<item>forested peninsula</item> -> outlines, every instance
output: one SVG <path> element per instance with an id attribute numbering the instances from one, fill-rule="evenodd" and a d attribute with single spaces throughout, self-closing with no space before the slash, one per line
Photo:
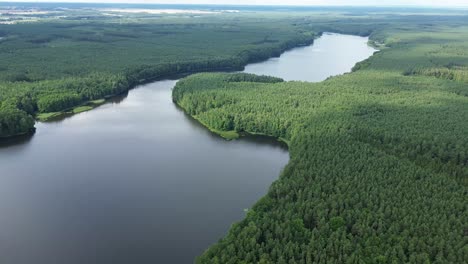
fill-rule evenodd
<path id="1" fill-rule="evenodd" d="M 322 32 L 336 32 L 370 37 L 370 44 L 381 49 L 373 57 L 356 65 L 352 73 L 332 77 L 321 83 L 287 82 L 273 77 L 224 73 L 199 73 L 180 80 L 173 91 L 173 101 L 214 132 L 233 138 L 243 132 L 266 135 L 282 139 L 289 145 L 290 161 L 266 195 L 249 209 L 244 220 L 233 225 L 228 234 L 196 259 L 200 263 L 468 263 L 468 135 L 468 29 L 466 13 L 428 10 L 376 10 L 368 9 L 295 12 L 249 12 L 194 15 L 163 15 L 129 14 L 124 17 L 86 9 L 68 12 L 66 17 L 45 17 L 35 21 L 0 24 L 0 138 L 28 133 L 34 129 L 34 118 L 47 119 L 64 111 L 79 112 L 101 104 L 105 98 L 125 92 L 136 85 L 182 73 L 239 70 L 247 63 L 277 56 L 286 49 L 311 43 Z"/>
<path id="2" fill-rule="evenodd" d="M 105 22 L 98 20 L 64 22 L 60 21 L 9 25 L 0 25 L 0 32 L 4 37 L 0 43 L 0 138 L 20 135 L 34 131 L 34 118 L 45 120 L 56 117 L 64 111 L 75 112 L 92 109 L 95 101 L 121 94 L 138 85 L 164 78 L 169 78 L 176 75 L 207 71 L 228 71 L 241 70 L 246 64 L 274 57 L 291 48 L 313 43 L 317 33 L 313 30 L 292 24 L 283 18 L 272 18 L 262 21 L 248 17 L 237 23 L 234 18 L 214 16 L 196 20 L 184 17 L 153 20 L 144 19 L 137 22 L 116 25 L 110 21 Z M 31 61 L 30 56 L 36 57 Z"/>
<path id="3" fill-rule="evenodd" d="M 331 78 L 321 83 L 271 81 L 266 77 L 237 74 L 206 73 L 190 76 L 178 82 L 173 93 L 173 100 L 188 113 L 214 131 L 249 132 L 283 138 L 288 142 L 291 160 L 278 179 L 270 188 L 268 193 L 248 211 L 246 218 L 233 226 L 227 235 L 197 259 L 197 263 L 466 263 L 468 259 L 467 237 L 468 209 L 467 197 L 468 161 L 468 27 L 458 25 L 451 26 L 431 25 L 422 30 L 423 25 L 416 23 L 411 27 L 386 26 L 371 34 L 371 40 L 380 46 L 381 52 L 354 67 L 353 73 Z"/>

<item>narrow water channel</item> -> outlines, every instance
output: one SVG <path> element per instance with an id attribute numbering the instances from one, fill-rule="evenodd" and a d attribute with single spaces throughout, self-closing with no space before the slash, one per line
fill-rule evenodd
<path id="1" fill-rule="evenodd" d="M 164 80 L 141 86 L 132 90 L 126 95 L 89 112 L 82 113 L 56 122 L 38 123 L 36 135 L 0 145 L 0 262 L 20 264 L 75 264 L 139 263 L 190 263 L 210 245 L 225 235 L 231 224 L 244 218 L 244 209 L 250 207 L 267 192 L 268 188 L 277 178 L 289 158 L 286 147 L 272 140 L 254 137 L 228 142 L 212 134 L 178 109 L 171 101 L 171 91 L 177 80 Z M 367 38 L 325 33 L 313 46 L 295 49 L 268 61 L 247 66 L 246 72 L 278 76 L 290 80 L 320 81 L 330 76 L 347 72 L 356 63 L 372 55 L 375 50 L 367 46 Z"/>

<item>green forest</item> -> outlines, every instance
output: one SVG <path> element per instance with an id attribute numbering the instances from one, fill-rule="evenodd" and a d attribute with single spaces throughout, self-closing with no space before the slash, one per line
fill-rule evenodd
<path id="1" fill-rule="evenodd" d="M 381 41 L 380 30 L 389 26 L 428 30 L 432 24 L 426 21 L 435 21 L 439 24 L 464 25 L 464 13 L 427 14 L 417 9 L 417 15 L 402 13 L 387 14 L 378 12 L 368 13 L 359 10 L 326 12 L 250 12 L 209 14 L 201 16 L 185 15 L 163 15 L 127 14 L 123 17 L 115 14 L 107 15 L 92 9 L 71 9 L 58 14 L 66 18 L 42 15 L 37 21 L 0 25 L 0 138 L 24 134 L 34 131 L 34 119 L 45 120 L 66 111 L 73 112 L 73 108 L 89 105 L 90 101 L 107 98 L 123 93 L 140 84 L 181 74 L 209 71 L 226 71 L 241 70 L 247 63 L 259 61 L 278 56 L 284 51 L 294 47 L 310 44 L 323 32 L 334 32 L 366 36 L 372 34 L 376 41 Z M 387 39 L 388 45 L 395 40 Z"/>
<path id="2" fill-rule="evenodd" d="M 77 112 L 90 109 L 107 99 L 142 84 L 165 78 L 196 73 L 179 81 L 173 91 L 174 102 L 212 131 L 231 139 L 245 132 L 275 137 L 289 144 L 290 161 L 264 197 L 248 210 L 245 219 L 232 225 L 227 235 L 204 252 L 196 261 L 204 263 L 468 263 L 468 15 L 464 13 L 374 12 L 345 11 L 323 12 L 247 12 L 202 15 L 152 15 L 104 16 L 91 10 L 68 12 L 64 19 L 44 18 L 34 22 L 0 24 L 0 139 L 34 132 L 35 119 L 45 120 L 65 111 Z M 381 49 L 374 56 L 356 65 L 351 73 L 333 77 L 319 83 L 287 82 L 279 78 L 236 73 L 213 73 L 240 70 L 248 63 L 274 57 L 291 48 L 310 44 L 324 32 L 344 33 L 370 37 L 370 44 Z"/>
<path id="3" fill-rule="evenodd" d="M 468 27 L 432 25 L 424 30 L 410 30 L 389 25 L 372 33 L 370 40 L 381 44 L 381 51 L 369 59 L 355 66 L 353 73 L 332 78 L 320 83 L 288 82 L 260 77 L 212 73 L 197 74 L 179 81 L 173 93 L 173 100 L 188 113 L 214 131 L 248 132 L 273 136 L 288 142 L 291 159 L 279 178 L 270 188 L 267 194 L 249 210 L 244 220 L 232 226 L 227 236 L 207 250 L 197 261 L 204 263 L 466 263 L 468 259 L 468 121 Z"/>
<path id="4" fill-rule="evenodd" d="M 296 18 L 266 15 L 209 15 L 198 18 L 183 16 L 129 16 L 126 21 L 83 11 L 87 15 L 85 20 L 82 14 L 66 13 L 70 16 L 66 21 L 46 19 L 33 23 L 21 23 L 10 25 L 0 24 L 0 106 L 0 138 L 32 132 L 34 125 L 34 117 L 54 116 L 58 112 L 65 111 L 88 104 L 89 101 L 106 98 L 123 93 L 140 84 L 176 75 L 196 72 L 220 70 L 226 71 L 239 70 L 248 63 L 262 60 L 279 55 L 285 50 L 301 45 L 311 44 L 316 36 L 315 31 L 310 28 L 292 23 Z"/>

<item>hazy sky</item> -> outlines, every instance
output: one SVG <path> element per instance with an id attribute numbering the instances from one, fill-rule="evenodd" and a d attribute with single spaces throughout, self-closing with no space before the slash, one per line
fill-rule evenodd
<path id="1" fill-rule="evenodd" d="M 213 0 L 137 0 L 133 1 L 117 0 L 15 0 L 18 2 L 86 2 L 115 3 L 148 3 L 171 4 L 218 4 L 259 5 L 269 4 L 270 5 L 320 5 L 324 6 L 327 5 L 348 5 L 346 6 L 354 5 L 377 6 L 398 6 L 402 5 L 419 6 L 436 6 L 443 7 L 468 6 L 468 0 L 217 0 L 219 1 Z M 0 0 L 0 2 L 16 1 L 14 0 Z"/>

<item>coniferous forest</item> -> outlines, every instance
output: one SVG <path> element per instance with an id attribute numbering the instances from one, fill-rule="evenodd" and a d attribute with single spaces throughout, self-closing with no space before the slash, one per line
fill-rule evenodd
<path id="1" fill-rule="evenodd" d="M 467 234 L 468 213 L 467 209 L 468 149 L 468 83 L 465 76 L 468 71 L 468 28 L 460 26 L 449 29 L 443 26 L 428 27 L 424 32 L 408 32 L 404 29 L 390 27 L 373 32 L 371 39 L 383 44 L 379 53 L 355 67 L 353 73 L 329 79 L 321 83 L 283 82 L 265 77 L 259 77 L 212 73 L 198 74 L 179 81 L 173 93 L 174 101 L 214 131 L 233 131 L 274 136 L 288 142 L 291 159 L 278 180 L 270 188 L 268 194 L 252 207 L 243 221 L 234 225 L 227 236 L 209 249 L 198 259 L 198 263 L 466 263 L 468 259 Z"/>
<path id="2" fill-rule="evenodd" d="M 126 17 L 103 16 L 92 9 L 68 12 L 65 20 L 42 16 L 38 21 L 0 24 L 0 138 L 32 133 L 35 121 L 126 92 L 137 85 L 172 76 L 194 74 L 179 81 L 173 91 L 174 102 L 214 132 L 245 133 L 273 136 L 287 143 L 291 160 L 264 197 L 248 210 L 245 219 L 232 225 L 225 237 L 205 251 L 196 261 L 204 263 L 468 263 L 468 13 L 389 10 L 362 10 L 319 12 L 300 12 L 228 13 L 197 16 L 185 15 L 133 15 Z M 351 73 L 333 77 L 319 83 L 287 82 L 279 78 L 237 73 L 213 73 L 213 71 L 239 71 L 248 63 L 274 57 L 291 48 L 310 44 L 324 32 L 336 32 L 370 37 L 370 44 L 380 50 L 370 58 L 357 64 Z"/>
<path id="3" fill-rule="evenodd" d="M 120 94 L 140 84 L 176 75 L 196 72 L 220 70 L 226 71 L 239 70 L 248 63 L 262 60 L 279 55 L 285 50 L 298 46 L 312 43 L 315 37 L 315 31 L 291 22 L 292 18 L 248 15 L 209 15 L 198 18 L 183 16 L 164 16 L 160 17 L 135 15 L 124 22 L 111 17 L 107 18 L 96 11 L 82 11 L 78 13 L 65 13 L 70 16 L 66 21 L 46 18 L 35 23 L 0 24 L 0 138 L 27 133 L 33 129 L 35 116 L 41 120 L 58 112 L 68 110 L 94 100 Z"/>

